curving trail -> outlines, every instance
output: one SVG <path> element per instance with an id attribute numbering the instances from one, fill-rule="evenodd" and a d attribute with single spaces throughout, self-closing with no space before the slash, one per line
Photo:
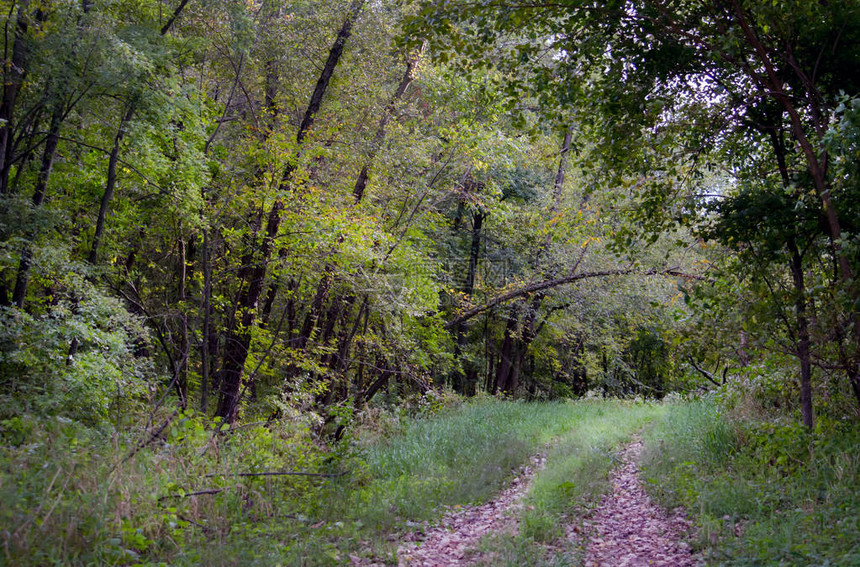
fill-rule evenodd
<path id="1" fill-rule="evenodd" d="M 694 531 L 681 509 L 669 515 L 651 502 L 640 481 L 638 463 L 642 448 L 642 442 L 637 438 L 622 451 L 622 464 L 611 473 L 612 492 L 605 495 L 596 510 L 582 522 L 583 532 L 573 523 L 566 530 L 570 541 L 578 547 L 586 540 L 585 567 L 699 567 L 704 561 L 692 553 L 685 541 Z M 437 525 L 407 533 L 397 549 L 398 567 L 439 567 L 472 565 L 483 559 L 476 549 L 482 538 L 490 534 L 508 533 L 514 538 L 518 529 L 517 512 L 535 474 L 545 466 L 545 455 L 535 455 L 519 472 L 508 488 L 493 500 L 479 506 L 452 507 Z M 386 564 L 352 556 L 351 566 L 360 567 L 381 567 Z"/>
<path id="2" fill-rule="evenodd" d="M 701 559 L 693 554 L 684 541 L 692 532 L 692 528 L 680 510 L 670 516 L 651 502 L 640 481 L 638 463 L 642 448 L 641 440 L 636 439 L 622 452 L 622 464 L 612 474 L 613 491 L 605 496 L 593 516 L 584 524 L 590 536 L 585 563 L 586 567 L 693 567 L 703 564 Z"/>

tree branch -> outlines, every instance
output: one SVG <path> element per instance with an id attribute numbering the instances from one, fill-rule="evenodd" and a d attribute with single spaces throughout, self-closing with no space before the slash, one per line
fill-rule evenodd
<path id="1" fill-rule="evenodd" d="M 687 356 L 688 361 L 696 371 L 706 378 L 710 382 L 717 386 L 721 386 L 722 385 L 713 374 L 699 367 L 691 355 Z M 729 368 L 726 368 L 723 374 L 723 381 L 725 381 L 726 372 Z"/>
<path id="2" fill-rule="evenodd" d="M 174 11 L 172 15 L 162 28 L 160 32 L 162 36 L 166 35 L 169 32 L 175 21 L 179 16 L 189 1 L 190 0 L 182 0 L 181 2 Z"/>
<path id="3" fill-rule="evenodd" d="M 702 276 L 684 273 L 675 269 L 638 271 L 631 269 L 618 269 L 593 272 L 588 272 L 570 275 L 565 277 L 531 283 L 493 298 L 483 305 L 466 310 L 444 325 L 446 329 L 452 329 L 457 325 L 498 305 L 513 299 L 529 295 L 533 293 L 573 283 L 580 280 L 605 277 L 629 275 L 639 275 L 643 276 L 658 275 L 674 276 L 689 279 L 704 280 Z"/>
<path id="4" fill-rule="evenodd" d="M 289 476 L 319 477 L 324 478 L 336 478 L 344 476 L 348 473 L 348 471 L 344 471 L 337 473 L 315 473 L 296 471 L 287 471 L 283 472 L 271 471 L 266 472 L 252 473 L 212 473 L 204 475 L 206 478 L 221 477 L 227 477 L 231 476 L 236 477 Z"/>

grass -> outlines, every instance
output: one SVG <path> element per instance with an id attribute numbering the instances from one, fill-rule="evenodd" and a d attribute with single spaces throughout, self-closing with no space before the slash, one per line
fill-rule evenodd
<path id="1" fill-rule="evenodd" d="M 343 501 L 346 509 L 331 508 L 334 513 L 350 517 L 380 534 L 441 516 L 444 506 L 481 502 L 497 493 L 519 465 L 548 444 L 576 429 L 585 429 L 598 410 L 592 404 L 565 402 L 539 403 L 514 403 L 489 400 L 469 404 L 430 419 L 411 421 L 400 435 L 369 447 L 367 453 L 368 473 L 372 481 Z M 376 552 L 386 554 L 386 559 L 393 560 L 394 546 L 376 545 Z"/>
<path id="2" fill-rule="evenodd" d="M 489 565 L 509 565 L 556 566 L 581 564 L 584 548 L 567 541 L 564 526 L 571 523 L 578 525 L 585 510 L 598 504 L 600 496 L 610 488 L 608 477 L 610 471 L 618 463 L 617 449 L 648 422 L 661 416 L 663 408 L 658 405 L 611 400 L 607 401 L 583 401 L 577 403 L 577 413 L 583 417 L 578 426 L 565 432 L 548 453 L 546 467 L 536 475 L 519 517 L 520 532 L 515 538 L 490 536 L 482 547 L 491 551 L 485 563 Z"/>
<path id="3" fill-rule="evenodd" d="M 21 420 L 3 425 L 0 453 L 0 563 L 20 565 L 341 565 L 353 554 L 392 560 L 395 532 L 441 516 L 446 506 L 478 502 L 493 496 L 527 458 L 554 440 L 568 438 L 571 431 L 591 431 L 594 422 L 621 411 L 603 410 L 598 403 L 518 403 L 488 399 L 459 404 L 423 418 L 377 417 L 376 423 L 390 423 L 384 435 L 373 435 L 373 428 L 360 428 L 346 441 L 334 447 L 323 446 L 301 422 L 245 427 L 227 435 L 214 435 L 204 419 L 194 416 L 176 416 L 161 438 L 124 460 L 146 434 L 141 428 L 122 431 L 89 429 L 70 422 Z M 342 477 L 234 476 L 239 473 L 280 471 L 349 472 Z"/>
<path id="4" fill-rule="evenodd" d="M 853 422 L 830 422 L 821 418 L 815 432 L 808 432 L 795 423 L 767 422 L 734 419 L 720 410 L 714 401 L 703 401 L 667 406 L 667 415 L 647 434 L 643 462 L 649 492 L 666 506 L 686 505 L 695 514 L 700 530 L 700 545 L 712 565 L 815 565 L 860 566 L 860 471 L 860 428 Z"/>
<path id="5" fill-rule="evenodd" d="M 177 416 L 163 433 L 164 438 L 129 456 L 145 434 L 142 430 L 116 431 L 86 428 L 61 420 L 4 424 L 4 441 L 17 432 L 19 439 L 0 447 L 0 562 L 12 565 L 128 565 L 167 562 L 174 564 L 219 563 L 206 560 L 211 550 L 230 543 L 238 534 L 263 527 L 283 508 L 291 510 L 305 506 L 320 482 L 315 478 L 291 477 L 276 481 L 264 478 L 229 476 L 236 472 L 289 469 L 298 470 L 323 470 L 325 454 L 316 449 L 306 427 L 295 426 L 272 429 L 252 426 L 222 438 L 213 435 L 199 418 Z M 199 496 L 188 495 L 199 490 L 213 491 Z"/>
<path id="6" fill-rule="evenodd" d="M 815 433 L 788 422 L 733 419 L 711 401 L 658 405 L 603 400 L 556 403 L 518 403 L 486 399 L 457 404 L 418 418 L 382 413 L 354 430 L 343 443 L 327 447 L 300 421 L 243 427 L 228 434 L 214 435 L 210 423 L 196 416 L 177 415 L 159 439 L 127 458 L 146 435 L 143 428 L 95 429 L 66 421 L 17 418 L 0 423 L 0 565 L 342 565 L 355 555 L 393 562 L 398 532 L 440 517 L 446 507 L 491 499 L 526 459 L 538 451 L 548 451 L 547 467 L 536 476 L 519 517 L 520 534 L 490 537 L 483 544 L 492 565 L 578 565 L 583 551 L 564 541 L 562 525 L 576 521 L 605 491 L 617 448 L 646 423 L 643 477 L 652 495 L 667 508 L 683 504 L 692 510 L 700 527 L 700 546 L 714 565 L 860 565 L 860 429 L 855 423 L 820 420 Z M 268 471 L 348 472 L 342 476 L 235 476 L 239 473 Z"/>

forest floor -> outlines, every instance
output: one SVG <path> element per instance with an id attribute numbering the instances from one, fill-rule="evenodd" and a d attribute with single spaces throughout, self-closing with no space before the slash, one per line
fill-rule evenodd
<path id="1" fill-rule="evenodd" d="M 465 565 L 485 567 L 537 567 L 671 565 L 690 567 L 703 563 L 859 566 L 860 562 L 860 429 L 855 422 L 820 420 L 821 430 L 810 432 L 788 418 L 782 425 L 731 416 L 712 399 L 662 404 L 613 400 L 525 403 L 483 399 L 457 403 L 418 416 L 382 412 L 356 430 L 336 451 L 322 449 L 307 428 L 288 423 L 238 428 L 229 435 L 214 437 L 207 416 L 188 416 L 174 423 L 166 440 L 140 449 L 140 429 L 125 427 L 108 432 L 70 421 L 25 419 L 0 425 L 0 517 L 0 549 L 0 565 L 121 565 L 134 564 L 217 567 L 303 565 L 307 567 Z M 677 507 L 695 512 L 695 530 Z M 286 471 L 271 477 L 264 471 Z"/>
<path id="2" fill-rule="evenodd" d="M 577 524 L 565 525 L 565 533 L 571 547 L 582 546 L 586 548 L 585 567 L 637 567 L 642 566 L 671 567 L 694 567 L 703 563 L 691 551 L 686 541 L 693 531 L 682 508 L 669 514 L 652 503 L 640 480 L 639 460 L 642 449 L 642 441 L 638 437 L 621 449 L 621 464 L 611 472 L 612 491 L 604 495 L 599 506 L 582 520 L 582 528 Z M 519 528 L 518 513 L 531 486 L 533 477 L 546 465 L 546 454 L 537 454 L 522 468 L 508 487 L 496 498 L 481 505 L 452 507 L 439 523 L 425 530 L 416 530 L 407 535 L 398 548 L 399 567 L 465 566 L 493 562 L 492 553 L 479 545 L 488 535 L 515 537 Z"/>

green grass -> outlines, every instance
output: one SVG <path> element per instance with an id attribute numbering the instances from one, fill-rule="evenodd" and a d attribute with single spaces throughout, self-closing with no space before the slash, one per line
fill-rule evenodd
<path id="1" fill-rule="evenodd" d="M 568 524 L 580 524 L 581 516 L 586 509 L 597 504 L 601 495 L 610 488 L 608 477 L 610 471 L 618 463 L 617 449 L 647 422 L 660 416 L 664 409 L 658 405 L 613 401 L 583 401 L 576 404 L 581 420 L 577 426 L 565 432 L 548 453 L 546 467 L 536 475 L 519 517 L 520 532 L 515 538 L 490 536 L 483 546 L 485 550 L 494 550 L 485 563 L 489 565 L 510 565 L 557 566 L 581 564 L 584 548 L 566 540 L 564 526 Z"/>
<path id="2" fill-rule="evenodd" d="M 424 418 L 406 418 L 388 414 L 376 417 L 375 428 L 359 428 L 350 439 L 334 447 L 321 446 L 305 425 L 284 422 L 272 427 L 252 426 L 224 436 L 212 435 L 205 421 L 193 416 L 177 417 L 161 439 L 122 462 L 144 435 L 140 428 L 123 432 L 91 430 L 72 423 L 49 421 L 4 424 L 0 461 L 0 563 L 20 565 L 122 565 L 166 563 L 172 565 L 341 565 L 353 554 L 393 560 L 396 532 L 440 517 L 446 506 L 479 502 L 492 497 L 511 478 L 518 465 L 553 441 L 570 437 L 570 431 L 591 431 L 594 422 L 620 412 L 598 403 L 520 403 L 485 399 L 460 404 Z M 348 471 L 343 477 L 237 477 L 230 474 L 282 470 L 325 472 Z M 202 490 L 222 492 L 188 496 Z M 380 429 L 388 431 L 382 435 L 370 435 Z"/>
<path id="3" fill-rule="evenodd" d="M 529 457 L 572 430 L 583 429 L 598 411 L 593 404 L 566 402 L 538 403 L 503 402 L 487 400 L 470 403 L 432 418 L 408 422 L 401 434 L 368 447 L 366 455 L 368 483 L 341 500 L 343 508 L 333 505 L 338 499 L 331 499 L 329 509 L 334 516 L 347 517 L 368 528 L 375 538 L 368 545 L 388 560 L 394 560 L 395 545 L 386 545 L 381 535 L 418 522 L 439 518 L 447 506 L 481 502 L 495 495 Z"/>
<path id="4" fill-rule="evenodd" d="M 65 421 L 18 418 L 0 423 L 0 565 L 342 565 L 352 554 L 393 562 L 399 532 L 439 518 L 447 507 L 491 499 L 528 457 L 539 451 L 548 451 L 547 467 L 537 475 L 520 514 L 520 534 L 485 541 L 492 565 L 576 565 L 583 551 L 562 541 L 562 525 L 577 521 L 606 488 L 618 446 L 645 425 L 644 479 L 652 494 L 666 507 L 686 505 L 694 512 L 710 563 L 730 565 L 860 565 L 860 429 L 855 422 L 821 422 L 813 434 L 791 423 L 733 420 L 710 401 L 660 405 L 602 400 L 559 403 L 518 403 L 487 399 L 458 404 L 420 418 L 381 413 L 334 446 L 325 446 L 300 421 L 242 428 L 228 435 L 213 435 L 205 419 L 177 416 L 162 438 L 124 460 L 145 435 L 142 427 L 100 431 Z M 233 473 L 279 471 L 348 472 L 340 477 L 238 477 Z M 188 496 L 202 490 L 221 492 Z"/>
<path id="5" fill-rule="evenodd" d="M 369 474 L 376 480 L 358 495 L 362 508 L 358 516 L 376 521 L 382 527 L 387 527 L 394 518 L 415 521 L 429 519 L 441 506 L 481 501 L 497 492 L 515 469 L 543 445 L 586 420 L 580 405 L 569 403 L 505 403 L 486 401 L 466 405 L 445 415 L 410 423 L 402 435 L 369 448 L 367 455 Z"/>
<path id="6" fill-rule="evenodd" d="M 647 435 L 643 463 L 649 491 L 666 506 L 685 505 L 694 513 L 700 528 L 700 544 L 712 565 L 817 565 L 860 566 L 860 454 L 860 430 L 856 423 L 821 421 L 812 434 L 795 423 L 736 421 L 724 414 L 712 400 L 667 406 L 667 415 Z"/>

